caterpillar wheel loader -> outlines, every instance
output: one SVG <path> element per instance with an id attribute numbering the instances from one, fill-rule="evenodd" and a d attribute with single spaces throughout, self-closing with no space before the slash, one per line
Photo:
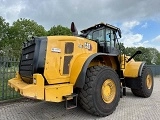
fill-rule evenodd
<path id="1" fill-rule="evenodd" d="M 32 37 L 32 39 L 24 42 L 22 50 L 21 59 L 19 65 L 19 70 L 16 74 L 15 78 L 9 80 L 8 83 L 9 86 L 17 91 L 23 96 L 36 99 L 53 102 L 64 102 L 67 109 L 73 108 L 77 106 L 77 103 L 88 112 L 93 115 L 100 116 L 106 116 L 112 113 L 116 108 L 121 97 L 126 94 L 126 87 L 131 88 L 132 93 L 136 96 L 145 98 L 150 97 L 153 87 L 154 82 L 152 72 L 145 64 L 145 62 L 141 61 L 136 61 L 132 58 L 138 54 L 141 54 L 141 51 L 138 51 L 133 55 L 131 57 L 121 54 L 121 51 L 119 47 L 118 39 L 121 38 L 121 30 L 118 28 L 109 24 L 100 23 L 90 27 L 81 31 L 81 34 L 78 34 L 77 29 L 72 21 L 71 30 L 74 36 L 58 36 L 36 37 Z"/>

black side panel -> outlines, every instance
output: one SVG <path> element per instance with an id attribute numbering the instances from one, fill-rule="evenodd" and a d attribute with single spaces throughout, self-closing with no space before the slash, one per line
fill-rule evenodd
<path id="1" fill-rule="evenodd" d="M 20 62 L 19 67 L 19 71 L 20 75 L 24 81 L 28 83 L 32 83 L 33 82 L 32 78 L 34 73 L 38 73 L 43 74 L 44 70 L 45 59 L 46 53 L 47 42 L 47 38 L 45 37 L 36 37 L 38 38 L 33 38 L 33 39 L 28 41 L 24 43 L 24 45 L 22 49 L 22 53 Z"/>
<path id="2" fill-rule="evenodd" d="M 139 81 L 140 78 L 138 77 L 136 78 L 125 78 L 126 87 L 133 88 L 133 89 L 137 89 L 141 88 L 141 85 Z"/>
<path id="3" fill-rule="evenodd" d="M 46 56 L 47 44 L 47 39 L 48 38 L 44 37 L 40 39 L 40 43 L 39 44 L 40 46 L 39 51 L 37 48 L 37 53 L 39 53 L 37 56 L 37 60 L 35 59 L 34 63 L 36 64 L 37 62 L 37 65 L 34 70 L 34 73 L 38 73 L 43 74 L 44 72 L 44 68 Z"/>
<path id="4" fill-rule="evenodd" d="M 63 70 L 63 74 L 69 74 L 69 65 L 71 60 L 73 56 L 72 55 L 70 56 L 64 56 L 64 61 Z"/>

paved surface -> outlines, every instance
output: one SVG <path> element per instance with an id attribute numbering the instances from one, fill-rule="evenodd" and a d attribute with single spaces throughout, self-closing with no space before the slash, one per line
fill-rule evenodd
<path id="1" fill-rule="evenodd" d="M 155 78 L 155 83 L 153 92 L 151 97 L 149 98 L 143 98 L 135 97 L 128 88 L 127 91 L 127 96 L 120 99 L 119 105 L 118 106 L 116 110 L 110 115 L 106 117 L 96 117 L 89 114 L 82 109 L 81 108 L 77 108 L 69 110 L 65 110 L 64 105 L 63 103 L 53 103 L 40 101 L 36 101 L 25 99 L 16 102 L 4 103 L 0 103 L 0 120 L 49 120 L 53 119 L 58 120 L 90 120 L 88 119 L 95 120 L 160 120 L 160 77 L 158 78 L 159 77 Z"/>

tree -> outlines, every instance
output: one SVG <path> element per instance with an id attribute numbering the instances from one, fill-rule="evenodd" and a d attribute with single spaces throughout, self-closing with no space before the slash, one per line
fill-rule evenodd
<path id="1" fill-rule="evenodd" d="M 49 29 L 51 30 L 49 30 L 47 35 L 49 36 L 56 35 L 72 35 L 72 34 L 69 28 L 61 26 L 62 25 L 57 25 L 59 26 L 54 26 Z"/>
<path id="2" fill-rule="evenodd" d="M 126 52 L 124 52 L 127 56 L 131 56 L 135 53 L 136 49 L 135 47 L 126 47 L 124 51 Z"/>
<path id="3" fill-rule="evenodd" d="M 160 65 L 160 51 L 157 55 L 157 59 L 158 58 L 156 62 L 158 62 L 155 64 Z"/>
<path id="4" fill-rule="evenodd" d="M 150 48 L 138 47 L 137 50 L 141 50 L 142 51 L 142 55 L 137 55 L 139 56 L 135 57 L 135 60 L 146 61 L 147 64 L 154 64 L 155 65 L 160 64 L 159 61 L 160 58 L 158 58 L 159 53 L 160 54 L 158 50 L 154 48 Z"/>
<path id="5" fill-rule="evenodd" d="M 120 43 L 116 45 L 116 46 L 119 50 L 120 48 L 121 54 L 125 54 L 125 48 L 123 43 Z"/>
<path id="6" fill-rule="evenodd" d="M 150 59 L 151 60 L 150 63 L 155 65 L 160 64 L 160 55 L 159 57 L 160 54 L 158 50 L 154 48 L 148 48 L 148 51 Z M 148 54 L 147 53 L 147 55 L 148 55 Z"/>
<path id="7" fill-rule="evenodd" d="M 0 49 L 1 51 L 3 47 L 6 46 L 7 46 L 8 37 L 9 23 L 5 22 L 5 18 L 4 20 L 3 17 L 0 16 Z"/>
<path id="8" fill-rule="evenodd" d="M 137 47 L 127 47 L 125 50 L 125 54 L 129 56 L 131 56 L 138 50 L 142 51 L 142 54 L 138 55 L 134 58 L 136 61 L 146 61 L 147 64 L 153 64 L 157 65 L 160 64 L 160 54 L 158 50 L 154 48 L 150 48 L 140 47 L 135 48 Z"/>
<path id="9" fill-rule="evenodd" d="M 21 18 L 16 21 L 12 23 L 14 24 L 10 27 L 9 32 L 9 42 L 12 50 L 18 50 L 20 51 L 22 47 L 22 43 L 26 41 L 29 35 L 38 36 L 46 36 L 47 32 L 46 34 L 46 31 L 43 26 L 37 24 L 35 21 L 28 19 L 23 18 L 23 19 Z"/>

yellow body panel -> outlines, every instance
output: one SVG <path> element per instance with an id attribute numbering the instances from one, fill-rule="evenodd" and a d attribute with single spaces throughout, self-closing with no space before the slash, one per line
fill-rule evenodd
<path id="1" fill-rule="evenodd" d="M 34 84 L 28 84 L 22 81 L 17 72 L 16 78 L 14 78 L 8 81 L 8 85 L 15 89 L 15 90 L 20 92 L 20 94 L 26 97 L 39 99 L 44 100 L 44 80 L 42 76 L 43 75 L 38 74 L 34 74 L 33 79 L 37 82 Z"/>
<path id="2" fill-rule="evenodd" d="M 78 37 L 70 36 L 48 36 L 47 47 L 46 53 L 45 66 L 44 75 L 48 83 L 51 84 L 63 83 L 70 82 L 70 76 L 71 78 L 71 83 L 75 83 L 76 79 L 73 80 L 73 77 L 74 78 L 77 78 L 79 73 L 80 72 L 83 65 L 83 64 L 88 57 L 89 56 L 97 52 L 97 43 L 93 41 Z M 63 74 L 64 64 L 64 56 L 72 56 L 72 58 L 69 64 L 68 63 L 69 69 L 69 74 Z M 65 53 L 65 44 L 69 42 L 71 42 L 74 44 L 74 48 L 72 53 L 68 54 Z M 91 49 L 87 49 L 85 46 L 86 42 L 87 43 L 91 45 Z M 53 48 L 57 48 L 61 51 L 57 52 L 53 52 L 52 50 Z M 79 67 L 79 70 L 74 73 L 76 73 L 75 75 L 73 72 L 72 67 L 75 71 L 76 70 L 75 67 Z M 82 61 L 76 60 L 80 58 L 80 59 L 84 59 Z M 77 64 L 81 64 L 81 66 L 77 66 Z M 82 55 L 83 58 L 79 57 Z M 75 61 L 78 61 L 76 64 Z M 74 74 L 74 77 L 73 76 L 73 74 Z M 83 55 L 84 53 L 84 57 Z"/>
<path id="3" fill-rule="evenodd" d="M 61 63 L 63 54 L 61 53 L 52 52 L 52 48 L 60 48 L 61 50 L 62 53 L 64 51 L 61 48 L 64 48 L 63 44 L 58 40 L 61 38 L 57 39 L 57 37 L 48 37 L 47 46 L 46 55 L 44 75 L 46 78 L 49 84 L 60 83 L 65 82 L 69 82 L 69 79 L 66 78 L 69 76 L 61 76 L 60 72 L 61 73 L 60 69 L 61 71 L 60 67 L 62 63 Z"/>
<path id="4" fill-rule="evenodd" d="M 58 85 L 53 85 L 45 86 L 45 99 L 46 101 L 50 101 L 59 102 L 64 101 L 63 96 L 70 95 L 73 93 L 73 84 L 56 84 Z"/>
<path id="5" fill-rule="evenodd" d="M 125 69 L 123 73 L 124 73 L 124 77 L 130 77 L 134 78 L 138 77 L 138 75 L 139 69 L 142 63 L 143 62 L 134 62 L 130 61 L 130 62 L 126 64 Z"/>

